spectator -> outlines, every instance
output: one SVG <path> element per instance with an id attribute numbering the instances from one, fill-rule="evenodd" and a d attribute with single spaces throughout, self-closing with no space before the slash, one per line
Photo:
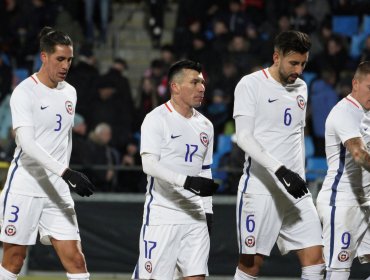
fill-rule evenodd
<path id="1" fill-rule="evenodd" d="M 107 40 L 107 35 L 110 16 L 111 2 L 110 0 L 85 0 L 85 35 L 87 42 L 93 44 L 95 41 L 94 28 L 95 30 L 94 18 L 95 4 L 99 4 L 98 8 L 100 21 L 99 28 L 99 33 L 98 44 L 105 44 Z"/>
<path id="2" fill-rule="evenodd" d="M 290 18 L 290 21 L 292 29 L 297 30 L 310 34 L 316 30 L 317 23 L 315 18 L 309 12 L 307 4 L 305 1 L 298 1 L 295 5 L 293 12 Z"/>
<path id="3" fill-rule="evenodd" d="M 91 180 L 97 188 L 97 191 L 106 192 L 115 190 L 117 183 L 117 173 L 115 169 L 119 162 L 119 156 L 118 151 L 111 147 L 109 144 L 112 138 L 112 131 L 110 126 L 106 123 L 99 123 L 95 128 L 89 135 L 89 148 L 92 155 L 90 163 L 93 165 L 99 165 L 106 166 L 106 169 L 95 169 L 91 172 L 90 177 Z"/>
<path id="4" fill-rule="evenodd" d="M 87 136 L 87 126 L 83 117 L 79 114 L 75 114 L 74 121 L 74 125 L 72 129 L 72 134 L 73 142 L 71 155 L 70 162 L 73 165 L 83 165 L 79 170 L 84 173 L 88 174 L 90 170 L 88 168 L 90 164 L 92 155 L 89 153 L 91 152 L 88 147 Z"/>
<path id="5" fill-rule="evenodd" d="M 147 4 L 149 7 L 149 14 L 148 27 L 152 42 L 152 47 L 156 49 L 159 49 L 161 44 L 161 39 L 163 31 L 164 15 L 164 13 L 166 5 L 166 0 L 146 0 Z"/>

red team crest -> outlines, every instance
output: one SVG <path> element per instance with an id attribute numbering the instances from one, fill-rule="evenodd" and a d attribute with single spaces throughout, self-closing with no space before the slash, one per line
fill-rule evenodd
<path id="1" fill-rule="evenodd" d="M 206 147 L 208 147 L 209 141 L 208 135 L 206 133 L 202 132 L 201 134 L 200 132 L 200 140 L 202 144 Z"/>
<path id="2" fill-rule="evenodd" d="M 145 268 L 147 271 L 147 272 L 151 273 L 152 271 L 152 265 L 150 261 L 147 261 L 145 264 Z"/>
<path id="3" fill-rule="evenodd" d="M 341 251 L 338 255 L 338 259 L 340 262 L 344 262 L 348 260 L 349 258 L 349 253 L 346 251 Z"/>
<path id="4" fill-rule="evenodd" d="M 66 101 L 65 104 L 66 109 L 68 113 L 72 115 L 73 113 L 73 105 L 71 101 Z"/>
<path id="5" fill-rule="evenodd" d="M 251 236 L 249 236 L 245 239 L 245 243 L 247 247 L 253 247 L 255 244 L 255 237 L 250 235 Z"/>
<path id="6" fill-rule="evenodd" d="M 297 102 L 299 107 L 303 110 L 305 109 L 306 105 L 305 98 L 304 100 L 303 96 L 299 95 L 297 97 Z"/>
<path id="7" fill-rule="evenodd" d="M 16 229 L 14 225 L 8 225 L 5 229 L 5 234 L 8 236 L 14 236 L 16 233 Z"/>

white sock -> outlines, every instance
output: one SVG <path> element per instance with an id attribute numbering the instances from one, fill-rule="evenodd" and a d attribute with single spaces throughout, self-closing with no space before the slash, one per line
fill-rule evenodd
<path id="1" fill-rule="evenodd" d="M 89 280 L 90 275 L 89 273 L 85 273 L 75 274 L 66 273 L 68 279 L 71 280 Z"/>
<path id="2" fill-rule="evenodd" d="M 348 280 L 350 275 L 350 270 L 348 269 L 327 269 L 326 280 Z"/>
<path id="3" fill-rule="evenodd" d="M 323 280 L 324 278 L 325 268 L 325 264 L 316 264 L 318 265 L 314 265 L 302 267 L 302 272 L 301 279 L 304 280 Z"/>
<path id="4" fill-rule="evenodd" d="M 237 267 L 236 272 L 234 276 L 234 280 L 252 280 L 257 279 L 257 277 L 249 275 L 242 271 L 238 269 Z"/>
<path id="5" fill-rule="evenodd" d="M 11 272 L 7 270 L 0 264 L 0 279 L 3 280 L 16 280 L 18 275 Z"/>

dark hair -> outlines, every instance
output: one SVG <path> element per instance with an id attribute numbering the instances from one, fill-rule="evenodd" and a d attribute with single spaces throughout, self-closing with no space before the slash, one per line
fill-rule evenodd
<path id="1" fill-rule="evenodd" d="M 183 69 L 189 69 L 197 71 L 199 73 L 203 72 L 202 71 L 202 66 L 200 63 L 189 60 L 181 60 L 176 62 L 169 68 L 168 75 L 168 83 L 170 84 L 173 80 L 176 75 L 182 72 Z"/>
<path id="2" fill-rule="evenodd" d="M 56 30 L 48 26 L 45 26 L 41 31 L 39 34 L 40 42 L 40 49 L 41 53 L 43 51 L 47 53 L 54 53 L 56 44 L 57 45 L 63 45 L 70 46 L 74 45 L 70 37 L 65 33 L 61 31 Z"/>
<path id="3" fill-rule="evenodd" d="M 364 76 L 370 74 L 370 61 L 364 61 L 360 63 L 357 68 L 354 77 L 356 79 L 360 79 L 361 76 Z"/>
<path id="4" fill-rule="evenodd" d="M 282 32 L 278 35 L 276 37 L 274 41 L 274 46 L 275 50 L 281 51 L 283 55 L 284 55 L 291 51 L 297 52 L 302 54 L 306 53 L 310 50 L 311 46 L 311 42 L 309 37 L 306 33 L 290 30 L 292 31 L 288 31 Z"/>

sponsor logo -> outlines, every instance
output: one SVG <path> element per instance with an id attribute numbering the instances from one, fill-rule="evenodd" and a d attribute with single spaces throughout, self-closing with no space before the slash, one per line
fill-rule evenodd
<path id="1" fill-rule="evenodd" d="M 253 236 L 247 236 L 245 240 L 245 245 L 248 247 L 254 247 L 255 245 L 255 237 Z"/>
<path id="2" fill-rule="evenodd" d="M 8 236 L 14 236 L 16 233 L 16 229 L 14 225 L 8 225 L 5 229 L 5 234 Z"/>
<path id="3" fill-rule="evenodd" d="M 72 186 L 71 187 L 75 188 L 76 186 L 76 184 L 72 184 L 68 179 L 68 183 Z"/>
<path id="4" fill-rule="evenodd" d="M 283 177 L 283 180 L 286 186 L 289 187 L 290 187 L 290 183 L 286 182 L 286 181 Z"/>
<path id="5" fill-rule="evenodd" d="M 182 135 L 172 135 L 171 133 L 171 139 L 174 139 L 180 137 Z"/>
<path id="6" fill-rule="evenodd" d="M 304 98 L 302 97 L 304 96 L 298 95 L 297 98 L 297 102 L 299 107 L 303 110 L 304 110 L 306 106 L 306 102 Z"/>
<path id="7" fill-rule="evenodd" d="M 344 262 L 348 260 L 350 255 L 349 252 L 345 251 L 341 251 L 338 255 L 338 259 L 340 262 Z"/>
<path id="8" fill-rule="evenodd" d="M 269 97 L 268 102 L 271 103 L 277 101 L 279 99 L 270 99 Z"/>
<path id="9" fill-rule="evenodd" d="M 145 264 L 145 268 L 147 272 L 151 273 L 152 271 L 152 263 L 149 261 L 148 260 Z"/>
<path id="10" fill-rule="evenodd" d="M 200 190 L 196 190 L 192 188 L 190 188 L 191 191 L 197 194 L 200 194 Z"/>
<path id="11" fill-rule="evenodd" d="M 72 115 L 73 113 L 73 105 L 71 101 L 67 101 L 65 102 L 65 106 L 67 113 L 68 113 Z"/>
<path id="12" fill-rule="evenodd" d="M 50 106 L 43 106 L 41 105 L 40 109 L 43 110 L 49 107 Z"/>
<path id="13" fill-rule="evenodd" d="M 201 133 L 200 134 L 200 140 L 202 144 L 206 147 L 208 147 L 209 141 L 208 135 L 204 132 L 203 132 Z"/>

